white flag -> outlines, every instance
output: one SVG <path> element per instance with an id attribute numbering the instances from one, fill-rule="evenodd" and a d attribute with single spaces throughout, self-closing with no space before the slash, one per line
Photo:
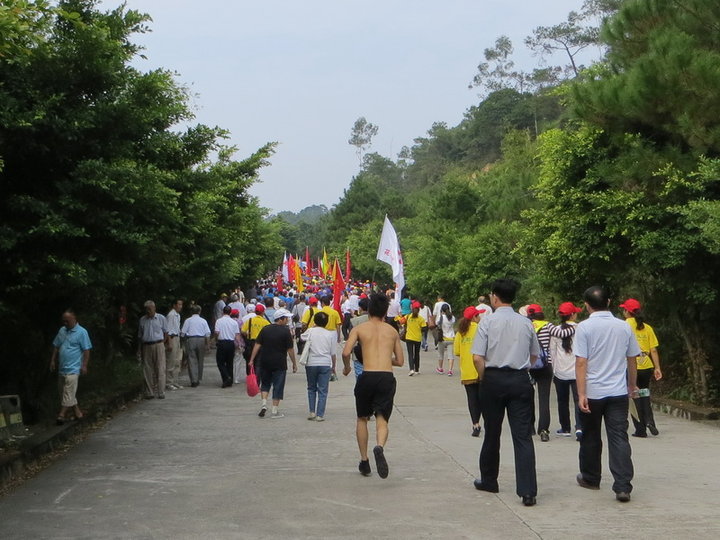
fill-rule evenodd
<path id="1" fill-rule="evenodd" d="M 289 282 L 291 280 L 289 279 L 288 264 L 287 253 L 284 253 L 284 258 L 282 268 L 282 275 L 285 282 Z"/>
<path id="2" fill-rule="evenodd" d="M 377 255 L 377 259 L 390 265 L 393 273 L 393 278 L 400 292 L 405 285 L 403 260 L 396 232 L 386 215 L 385 219 Z"/>

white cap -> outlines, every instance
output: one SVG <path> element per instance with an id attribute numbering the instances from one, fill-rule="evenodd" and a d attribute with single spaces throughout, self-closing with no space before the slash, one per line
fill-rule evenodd
<path id="1" fill-rule="evenodd" d="M 291 313 L 287 310 L 283 308 L 279 308 L 281 309 L 276 310 L 274 314 L 274 321 L 276 321 L 282 318 L 289 318 L 291 317 Z"/>

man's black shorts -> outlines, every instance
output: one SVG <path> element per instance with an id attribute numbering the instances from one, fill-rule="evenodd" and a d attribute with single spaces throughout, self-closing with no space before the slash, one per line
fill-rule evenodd
<path id="1" fill-rule="evenodd" d="M 382 416 L 385 420 L 389 420 L 392 413 L 394 397 L 396 390 L 396 380 L 392 372 L 365 371 L 358 377 L 354 392 L 356 400 L 356 411 L 359 418 L 372 416 L 374 414 Z"/>

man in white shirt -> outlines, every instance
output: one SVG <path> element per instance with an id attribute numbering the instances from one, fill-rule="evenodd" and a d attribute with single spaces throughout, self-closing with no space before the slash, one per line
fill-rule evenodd
<path id="1" fill-rule="evenodd" d="M 222 380 L 222 388 L 232 387 L 233 381 L 233 362 L 236 348 L 236 344 L 240 331 L 237 322 L 229 316 L 232 310 L 228 304 L 223 310 L 223 316 L 215 322 L 215 335 L 217 340 L 216 361 Z"/>
<path id="2" fill-rule="evenodd" d="M 401 314 L 401 308 L 400 303 L 395 297 L 395 293 L 391 293 L 389 297 L 390 301 L 387 311 L 385 321 L 399 331 L 399 325 L 395 318 Z"/>
<path id="3" fill-rule="evenodd" d="M 230 298 L 231 302 L 229 304 L 232 310 L 238 310 L 240 318 L 244 317 L 247 313 L 246 309 L 244 305 L 240 300 L 237 294 L 232 294 Z"/>
<path id="4" fill-rule="evenodd" d="M 166 345 L 166 390 L 173 390 L 182 389 L 181 385 L 177 384 L 177 377 L 179 372 L 182 359 L 182 349 L 180 345 L 181 314 L 183 306 L 183 301 L 177 298 L 166 317 L 168 337 Z"/>
<path id="5" fill-rule="evenodd" d="M 191 309 L 192 314 L 183 324 L 180 334 L 185 341 L 186 352 L 187 354 L 188 374 L 193 388 L 197 387 L 202 380 L 205 353 L 209 350 L 209 339 L 211 334 L 210 329 L 205 319 L 200 317 L 201 309 L 200 305 L 193 305 Z"/>

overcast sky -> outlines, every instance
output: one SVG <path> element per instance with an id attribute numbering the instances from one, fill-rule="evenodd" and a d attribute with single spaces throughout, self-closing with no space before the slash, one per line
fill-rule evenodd
<path id="1" fill-rule="evenodd" d="M 297 211 L 311 204 L 334 205 L 359 169 L 355 148 L 347 143 L 353 123 L 360 115 L 380 127 L 371 150 L 394 159 L 403 145 L 411 146 L 414 138 L 424 136 L 433 122 L 442 121 L 453 127 L 460 121 L 466 108 L 479 102 L 476 90 L 467 89 L 485 48 L 493 45 L 496 37 L 506 33 L 513 41 L 519 66 L 530 69 L 535 63 L 521 41 L 536 26 L 560 23 L 571 9 L 579 9 L 583 0 L 404 0 L 303 0 L 248 1 L 244 0 L 126 0 L 129 7 L 152 15 L 151 33 L 137 38 L 148 58 L 135 64 L 142 70 L 163 67 L 178 72 L 178 81 L 192 91 L 197 122 L 229 129 L 240 160 L 271 140 L 279 143 L 271 166 L 261 171 L 262 182 L 251 188 L 262 204 L 275 212 L 285 210 Z M 119 2 L 104 0 L 103 7 L 115 7 Z"/>

